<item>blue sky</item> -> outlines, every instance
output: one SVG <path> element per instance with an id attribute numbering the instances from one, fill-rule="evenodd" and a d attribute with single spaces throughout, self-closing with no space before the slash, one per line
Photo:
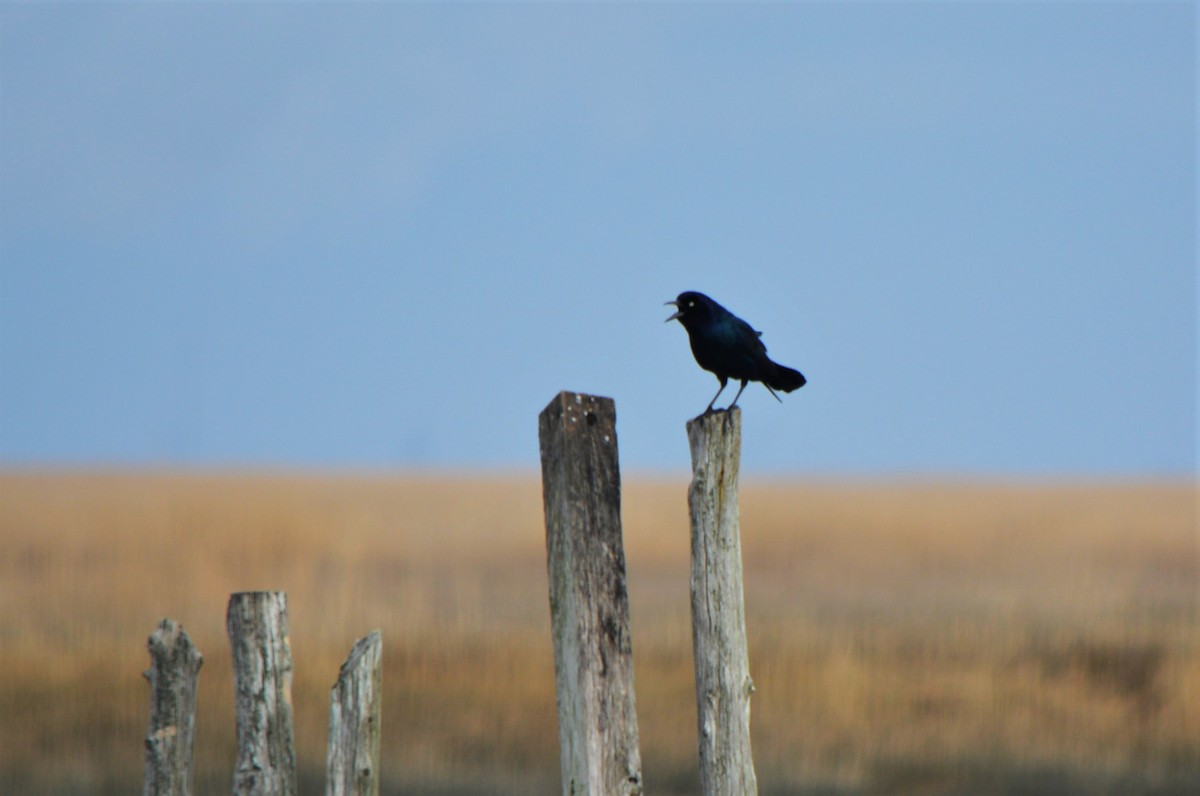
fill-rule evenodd
<path id="1" fill-rule="evenodd" d="M 623 466 L 633 470 L 687 471 L 686 421 L 706 406 L 717 381 L 697 367 L 664 302 L 687 288 L 705 291 L 761 330 L 775 358 L 804 372 L 811 383 L 779 404 L 755 384 L 742 396 L 745 471 L 774 474 L 1177 475 L 1196 471 L 1196 9 L 1192 3 L 512 4 L 6 4 L 0 22 L 0 464 L 175 464 L 325 467 L 537 467 L 536 414 L 563 388 L 615 397 Z"/>

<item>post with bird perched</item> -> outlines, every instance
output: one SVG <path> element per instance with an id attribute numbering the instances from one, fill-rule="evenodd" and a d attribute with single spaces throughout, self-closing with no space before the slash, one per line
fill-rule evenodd
<path id="1" fill-rule="evenodd" d="M 550 600 L 560 744 L 563 796 L 639 796 L 642 792 L 642 777 L 634 694 L 631 636 L 620 513 L 620 486 L 614 400 L 562 391 L 541 413 L 539 420 Z"/>
<path id="2" fill-rule="evenodd" d="M 708 796 L 757 794 L 757 786 L 751 751 L 750 726 L 750 698 L 755 688 L 749 672 L 744 603 L 738 503 L 738 482 L 740 462 L 741 413 L 739 409 L 707 412 L 687 423 L 694 476 L 688 492 L 691 521 L 691 595 L 702 793 Z"/>
<path id="3" fill-rule="evenodd" d="M 688 290 L 667 303 L 678 310 L 666 320 L 678 320 L 687 332 L 696 363 L 716 376 L 721 386 L 702 414 L 687 423 L 694 476 L 688 493 L 691 518 L 691 594 L 702 792 L 708 796 L 758 793 L 751 751 L 749 721 L 753 682 L 749 675 L 739 526 L 738 483 L 740 464 L 741 414 L 735 405 L 749 381 L 758 381 L 779 401 L 776 391 L 791 392 L 807 384 L 801 372 L 770 360 L 760 332 L 704 294 Z M 728 408 L 714 412 L 713 406 L 731 377 L 742 383 Z"/>

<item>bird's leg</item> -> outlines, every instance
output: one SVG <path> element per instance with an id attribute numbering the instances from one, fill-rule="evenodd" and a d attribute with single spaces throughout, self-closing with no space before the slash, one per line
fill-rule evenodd
<path id="1" fill-rule="evenodd" d="M 782 403 L 782 401 L 772 388 L 764 382 L 763 385 L 772 395 L 778 402 Z"/>
<path id="2" fill-rule="evenodd" d="M 738 399 L 747 385 L 748 381 L 747 379 L 741 379 L 741 385 L 733 401 L 729 406 L 726 411 L 731 410 L 735 406 Z"/>
<path id="3" fill-rule="evenodd" d="M 713 406 L 717 398 L 727 385 L 727 377 L 719 376 L 720 386 L 717 392 L 713 397 L 705 411 L 705 414 L 712 412 Z"/>

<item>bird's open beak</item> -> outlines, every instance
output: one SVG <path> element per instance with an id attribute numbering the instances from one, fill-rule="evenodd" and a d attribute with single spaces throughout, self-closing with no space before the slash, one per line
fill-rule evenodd
<path id="1" fill-rule="evenodd" d="M 682 310 L 679 310 L 665 320 L 664 322 L 669 322 L 673 320 L 679 319 L 682 315 Z M 664 306 L 674 306 L 678 308 L 678 302 L 675 300 L 664 302 Z"/>

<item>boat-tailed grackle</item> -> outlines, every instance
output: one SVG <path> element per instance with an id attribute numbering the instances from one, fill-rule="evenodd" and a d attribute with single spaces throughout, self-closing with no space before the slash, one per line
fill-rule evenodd
<path id="1" fill-rule="evenodd" d="M 715 374 L 720 383 L 720 388 L 704 412 L 711 412 L 714 403 L 726 386 L 729 378 L 741 380 L 741 387 L 728 409 L 733 408 L 748 382 L 760 381 L 776 399 L 781 400 L 774 390 L 790 392 L 805 385 L 806 379 L 800 372 L 774 362 L 768 356 L 759 332 L 704 294 L 690 291 L 679 294 L 677 300 L 665 302 L 678 310 L 665 321 L 679 320 L 688 333 L 692 351 L 697 362 L 702 368 Z"/>

